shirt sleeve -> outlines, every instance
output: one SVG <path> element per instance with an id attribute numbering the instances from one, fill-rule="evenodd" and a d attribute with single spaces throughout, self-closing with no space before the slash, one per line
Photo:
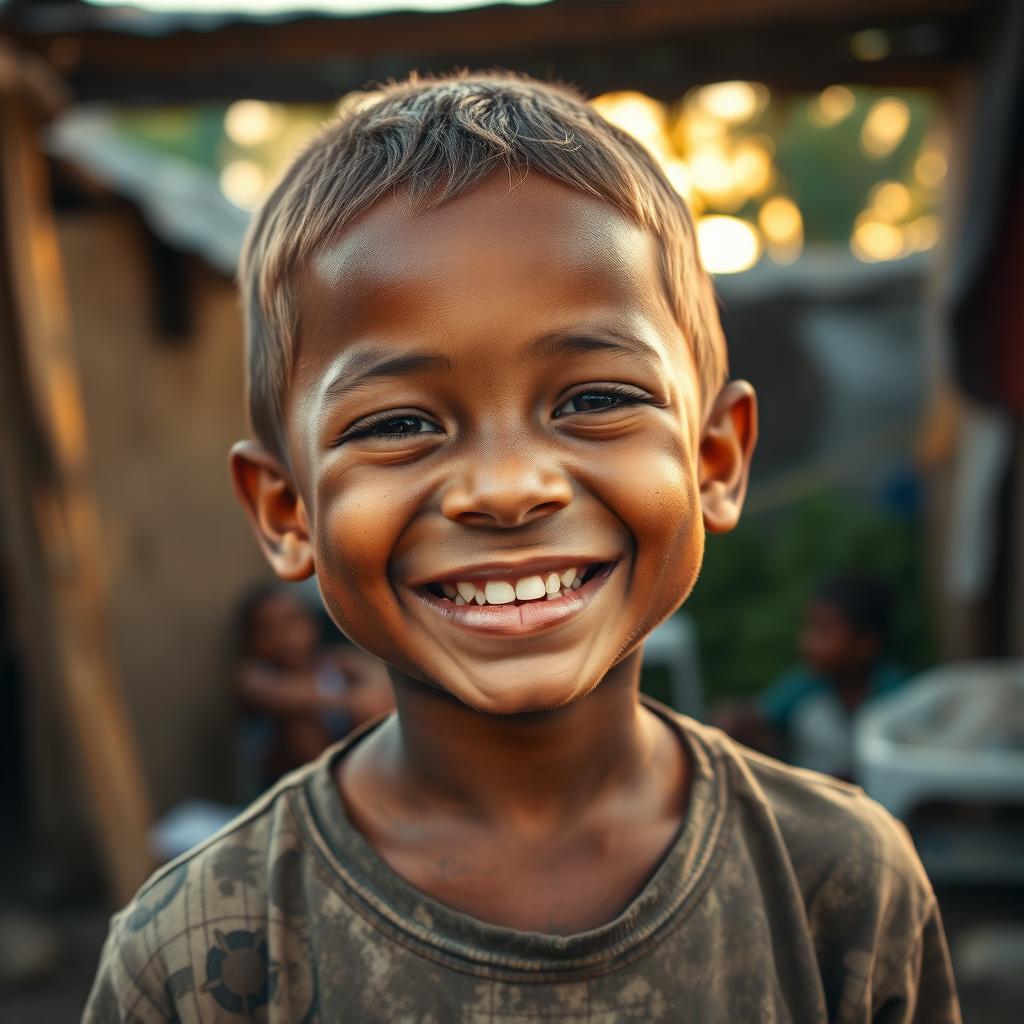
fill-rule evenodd
<path id="1" fill-rule="evenodd" d="M 855 940 L 845 959 L 851 984 L 838 1017 L 845 1024 L 962 1024 L 951 961 L 935 894 L 905 826 L 874 801 L 864 796 L 859 801 L 866 820 L 872 825 L 871 856 L 864 857 L 864 847 L 852 844 L 847 858 L 860 859 L 866 869 L 860 878 L 862 901 L 849 904 L 840 919 L 844 932 Z M 860 986 L 860 996 L 853 995 Z"/>
<path id="2" fill-rule="evenodd" d="M 791 819 L 782 818 L 796 875 L 804 889 L 805 912 L 813 939 L 829 1020 L 839 1024 L 962 1024 L 950 960 L 934 890 L 903 823 L 857 788 L 835 783 L 808 787 Z"/>
<path id="3" fill-rule="evenodd" d="M 933 905 L 931 913 L 926 919 L 918 941 L 901 965 L 880 987 L 874 1012 L 871 1018 L 872 1024 L 961 1024 L 961 1017 L 950 957 L 937 904 Z"/>

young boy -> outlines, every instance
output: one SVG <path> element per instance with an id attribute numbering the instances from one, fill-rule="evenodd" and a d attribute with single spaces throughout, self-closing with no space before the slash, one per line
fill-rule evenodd
<path id="1" fill-rule="evenodd" d="M 268 560 L 284 580 L 316 575 L 326 607 L 349 638 L 390 663 L 398 710 L 290 776 L 212 840 L 157 873 L 114 921 L 85 1018 L 91 1021 L 289 1021 L 358 1022 L 955 1021 L 960 1018 L 936 902 L 904 829 L 856 788 L 749 753 L 718 731 L 637 699 L 643 637 L 686 599 L 701 566 L 705 532 L 732 529 L 741 509 L 756 432 L 755 397 L 745 382 L 726 382 L 726 358 L 711 287 L 699 265 L 689 213 L 645 151 L 566 90 L 494 74 L 389 86 L 330 126 L 298 159 L 256 218 L 240 270 L 248 312 L 252 441 L 232 451 L 234 483 Z"/>

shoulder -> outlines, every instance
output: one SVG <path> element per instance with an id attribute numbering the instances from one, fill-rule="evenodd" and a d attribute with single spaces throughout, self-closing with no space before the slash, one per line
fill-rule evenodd
<path id="1" fill-rule="evenodd" d="M 173 1019 L 176 1002 L 186 993 L 201 989 L 218 1000 L 217 982 L 234 954 L 244 950 L 249 963 L 271 969 L 267 948 L 267 920 L 270 909 L 276 906 L 284 916 L 304 914 L 296 899 L 296 862 L 303 859 L 303 828 L 300 792 L 315 763 L 290 774 L 207 841 L 156 871 L 112 920 L 84 1021 Z M 108 1012 L 116 1006 L 121 1016 Z"/>
<path id="2" fill-rule="evenodd" d="M 860 788 L 812 771 L 793 767 L 741 746 L 719 730 L 682 718 L 681 726 L 702 750 L 707 764 L 726 795 L 728 825 L 722 874 L 742 889 L 744 879 L 758 878 L 756 890 L 774 927 L 787 932 L 791 946 L 797 942 L 796 928 L 810 945 L 832 1015 L 843 1021 L 874 1019 L 873 1014 L 887 1004 L 915 1005 L 930 990 L 932 1002 L 945 1008 L 929 1020 L 958 1021 L 949 959 L 934 893 L 905 827 Z"/>
<path id="3" fill-rule="evenodd" d="M 754 806 L 773 823 L 793 860 L 794 869 L 853 871 L 857 865 L 878 875 L 888 874 L 904 886 L 931 889 L 905 826 L 860 787 L 811 770 L 795 767 L 741 745 L 718 729 L 683 719 L 686 728 L 698 734 L 716 762 L 728 776 L 728 788 L 742 806 Z"/>
<path id="4" fill-rule="evenodd" d="M 810 770 L 793 767 L 740 745 L 718 729 L 684 719 L 684 727 L 697 735 L 709 752 L 716 771 L 723 772 L 730 803 L 734 839 L 749 850 L 752 860 L 774 858 L 777 874 L 784 876 L 800 895 L 810 927 L 818 942 L 866 948 L 892 947 L 896 956 L 919 934 L 936 909 L 933 891 L 905 826 L 859 787 Z"/>

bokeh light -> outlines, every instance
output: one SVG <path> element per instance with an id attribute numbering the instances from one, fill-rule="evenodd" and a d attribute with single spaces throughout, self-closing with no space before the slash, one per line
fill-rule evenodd
<path id="1" fill-rule="evenodd" d="M 278 107 L 259 100 L 239 100 L 229 106 L 224 117 L 224 128 L 228 138 L 238 146 L 247 147 L 259 145 L 271 138 L 281 130 L 285 121 L 285 113 Z"/>
<path id="2" fill-rule="evenodd" d="M 942 184 L 947 174 L 948 164 L 945 155 L 938 150 L 929 148 L 923 150 L 916 160 L 914 166 L 914 175 L 916 179 L 923 187 L 931 189 L 935 188 Z"/>
<path id="3" fill-rule="evenodd" d="M 644 145 L 661 167 L 670 184 L 688 204 L 698 228 L 706 261 L 714 273 L 735 273 L 759 263 L 763 254 L 774 263 L 787 263 L 820 246 L 848 245 L 863 260 L 893 259 L 934 248 L 941 232 L 936 210 L 947 174 L 948 134 L 934 113 L 934 101 L 923 91 L 888 92 L 864 86 L 832 85 L 811 95 L 773 95 L 762 83 L 731 81 L 696 87 L 670 104 L 636 91 L 617 91 L 595 99 L 596 109 Z M 244 99 L 228 105 L 118 113 L 118 126 L 134 140 L 199 164 L 218 177 L 224 197 L 242 209 L 253 210 L 263 199 L 283 168 L 325 120 L 366 102 L 367 94 L 353 92 L 330 104 L 282 104 Z"/>
<path id="4" fill-rule="evenodd" d="M 895 259 L 935 246 L 940 224 L 934 215 L 935 191 L 945 178 L 947 168 L 940 130 L 931 125 L 922 139 L 920 112 L 927 109 L 915 95 L 887 95 L 835 83 L 810 98 L 796 99 L 807 118 L 787 121 L 794 126 L 787 135 L 768 89 L 757 82 L 729 81 L 692 89 L 679 103 L 670 106 L 637 92 L 615 92 L 593 101 L 602 114 L 642 142 L 659 163 L 673 187 L 686 199 L 697 222 L 700 247 L 711 273 L 736 273 L 754 266 L 765 251 L 774 263 L 788 263 L 798 259 L 808 242 L 847 240 L 857 259 L 872 262 Z M 856 221 L 837 222 L 831 203 L 826 213 L 807 182 L 836 150 L 847 153 L 840 175 L 853 209 L 864 192 L 850 194 L 859 180 L 868 198 Z M 909 166 L 889 159 L 908 138 L 918 153 Z M 800 204 L 801 188 L 815 203 L 810 224 Z M 865 46 L 884 43 L 885 38 L 861 40 Z M 793 148 L 795 130 L 801 133 L 798 148 Z M 780 143 L 789 148 L 780 156 L 775 152 Z M 863 108 L 866 116 L 854 117 Z"/>
<path id="5" fill-rule="evenodd" d="M 722 143 L 728 135 L 729 126 L 723 121 L 710 115 L 691 101 L 684 105 L 671 130 L 671 141 L 679 152 L 685 153 L 705 143 Z"/>
<path id="6" fill-rule="evenodd" d="M 761 255 L 762 245 L 758 232 L 749 222 L 735 217 L 719 215 L 710 215 L 699 218 L 697 225 L 697 239 L 702 263 L 710 274 L 725 274 L 738 273 L 749 269 L 756 264 Z"/>
<path id="7" fill-rule="evenodd" d="M 743 140 L 736 144 L 732 156 L 733 170 L 736 183 L 747 197 L 755 197 L 763 194 L 773 185 L 775 173 L 771 140 L 766 136 L 757 136 Z"/>
<path id="8" fill-rule="evenodd" d="M 896 226 L 874 218 L 868 213 L 864 213 L 857 220 L 851 240 L 851 250 L 856 258 L 864 262 L 877 262 L 895 259 L 904 254 L 905 245 L 904 232 Z"/>
<path id="9" fill-rule="evenodd" d="M 230 162 L 222 169 L 219 179 L 220 188 L 225 196 L 238 207 L 248 210 L 253 209 L 263 197 L 267 184 L 267 177 L 263 168 L 251 159 L 239 159 Z"/>
<path id="10" fill-rule="evenodd" d="M 737 125 L 750 121 L 764 108 L 768 99 L 768 91 L 763 84 L 743 81 L 727 81 L 700 87 L 693 95 L 694 104 L 712 118 L 730 125 Z"/>
<path id="11" fill-rule="evenodd" d="M 692 207 L 696 199 L 692 176 L 687 165 L 682 159 L 668 159 L 663 165 L 663 169 L 669 181 L 677 191 Z"/>
<path id="12" fill-rule="evenodd" d="M 913 206 L 913 198 L 908 187 L 900 181 L 883 181 L 872 189 L 870 196 L 870 205 L 882 218 L 893 223 L 903 220 L 909 216 Z"/>
<path id="13" fill-rule="evenodd" d="M 860 140 L 862 150 L 868 156 L 875 159 L 880 159 L 892 153 L 905 137 L 910 126 L 911 114 L 908 104 L 901 98 L 888 96 L 878 100 L 871 108 L 862 126 Z"/>
<path id="14" fill-rule="evenodd" d="M 706 145 L 695 152 L 690 161 L 690 168 L 694 184 L 700 191 L 718 204 L 724 204 L 725 208 L 733 208 L 742 197 L 737 194 L 732 162 L 728 158 L 724 150 L 716 146 Z"/>
<path id="15" fill-rule="evenodd" d="M 938 242 L 940 235 L 940 223 L 938 217 L 932 214 L 928 214 L 917 218 L 909 223 L 906 227 L 906 239 L 908 247 L 915 251 L 925 251 L 934 247 Z"/>
<path id="16" fill-rule="evenodd" d="M 832 85 L 823 90 L 810 105 L 809 113 L 813 122 L 822 127 L 830 127 L 839 123 L 852 113 L 856 104 L 856 97 L 850 88 L 840 85 Z"/>
<path id="17" fill-rule="evenodd" d="M 639 92 L 624 91 L 605 94 L 593 100 L 593 105 L 602 116 L 640 141 L 657 155 L 665 153 L 668 149 L 667 128 L 667 113 L 665 105 Z"/>
<path id="18" fill-rule="evenodd" d="M 850 50 L 855 59 L 864 62 L 875 62 L 885 59 L 891 51 L 891 40 L 889 34 L 883 29 L 866 29 L 853 34 L 850 41 Z"/>
<path id="19" fill-rule="evenodd" d="M 775 262 L 788 263 L 796 259 L 802 250 L 803 244 L 803 221 L 799 208 L 791 198 L 784 196 L 774 196 L 763 203 L 758 216 L 758 223 L 767 241 L 769 253 Z"/>

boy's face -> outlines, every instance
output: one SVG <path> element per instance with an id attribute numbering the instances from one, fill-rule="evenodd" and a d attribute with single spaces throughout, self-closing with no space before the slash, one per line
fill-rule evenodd
<path id="1" fill-rule="evenodd" d="M 739 514 L 756 427 L 753 393 L 739 382 L 726 388 L 705 419 L 691 349 L 676 323 L 660 280 L 655 241 L 610 206 L 532 174 L 510 191 L 508 175 L 494 175 L 477 189 L 439 208 L 414 216 L 401 196 L 381 202 L 309 264 L 295 284 L 301 326 L 285 415 L 290 472 L 253 445 L 236 447 L 233 465 L 238 489 L 278 573 L 293 578 L 316 571 L 326 606 L 345 634 L 407 675 L 446 691 L 482 712 L 507 713 L 555 708 L 589 692 L 638 641 L 687 597 L 701 565 L 705 528 L 728 530 Z"/>

